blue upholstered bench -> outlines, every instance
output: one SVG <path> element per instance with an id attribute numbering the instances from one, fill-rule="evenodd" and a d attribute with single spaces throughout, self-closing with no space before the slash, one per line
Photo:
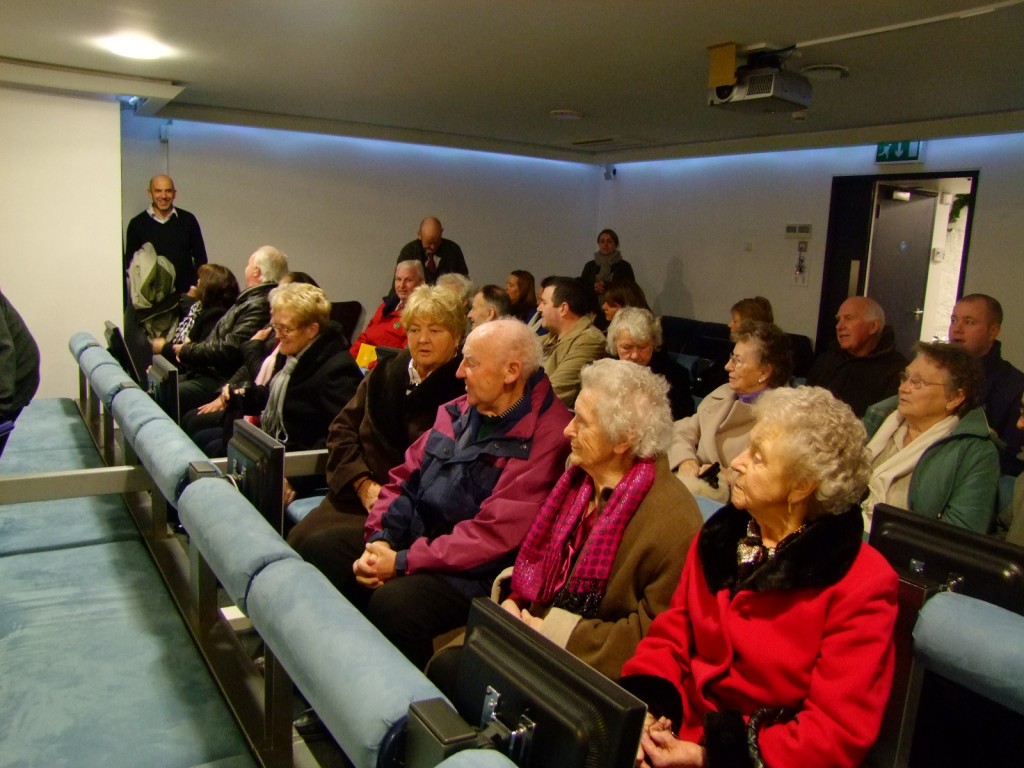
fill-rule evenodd
<path id="1" fill-rule="evenodd" d="M 183 768 L 214 764 L 228 768 L 252 768 L 255 764 L 245 740 L 207 670 L 160 577 L 125 504 L 117 494 L 0 505 L 0 679 L 4 696 L 0 696 L 0 765 L 130 766 L 144 763 Z M 62 399 L 35 400 L 23 411 L 0 462 L 0 473 L 8 478 L 37 473 L 100 468 L 104 464 L 73 401 Z M 83 352 L 102 348 L 84 345 Z"/>
<path id="2" fill-rule="evenodd" d="M 207 478 L 188 484 L 189 462 L 205 460 L 204 455 L 144 392 L 135 387 L 114 359 L 88 334 L 76 334 L 68 344 L 91 388 L 119 428 L 125 442 L 146 469 L 163 498 L 178 506 L 182 522 L 189 533 L 194 596 L 209 592 L 212 572 L 238 607 L 247 613 L 269 649 L 268 682 L 281 667 L 315 708 L 356 768 L 374 767 L 381 743 L 393 725 L 405 716 L 411 701 L 441 696 L 435 686 L 397 651 L 317 570 L 300 559 L 241 494 L 224 479 Z M 469 750 L 446 761 L 445 765 L 509 768 L 512 762 L 494 751 Z M 198 719 L 216 723 L 216 717 L 197 708 Z M 306 513 L 319 503 L 319 498 L 305 501 Z M 200 637 L 207 628 L 200 617 L 198 629 Z M 379 685 L 382 674 L 386 675 L 386 684 Z M 203 613 L 192 606 L 194 616 Z"/>
<path id="3" fill-rule="evenodd" d="M 325 497 L 324 495 L 317 495 L 296 499 L 286 508 L 285 515 L 291 524 L 296 524 L 302 520 L 318 507 Z"/>

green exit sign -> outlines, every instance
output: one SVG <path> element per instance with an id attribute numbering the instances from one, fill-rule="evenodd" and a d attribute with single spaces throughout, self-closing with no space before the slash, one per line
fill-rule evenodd
<path id="1" fill-rule="evenodd" d="M 891 163 L 912 162 L 919 161 L 922 141 L 901 141 L 899 142 L 887 142 L 877 144 L 875 163 Z"/>

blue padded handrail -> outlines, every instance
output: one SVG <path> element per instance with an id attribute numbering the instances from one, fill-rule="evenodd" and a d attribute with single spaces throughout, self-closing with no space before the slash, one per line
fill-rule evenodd
<path id="1" fill-rule="evenodd" d="M 86 332 L 80 332 L 73 335 L 69 341 L 69 348 L 76 362 L 78 362 L 83 352 L 90 347 L 102 347 L 99 341 L 97 341 L 93 335 Z"/>
<path id="2" fill-rule="evenodd" d="M 197 547 L 239 609 L 247 612 L 247 600 L 252 583 L 259 573 L 271 563 L 286 559 L 300 560 L 299 555 L 281 539 L 279 535 L 244 496 L 226 479 L 204 478 L 191 483 L 180 496 L 178 507 L 181 522 L 189 533 L 191 545 Z"/>
<path id="3" fill-rule="evenodd" d="M 930 669 L 944 677 L 1019 713 L 1024 715 L 1024 617 L 992 604 L 957 593 L 943 592 L 929 599 L 921 610 L 913 631 L 915 655 Z"/>
<path id="4" fill-rule="evenodd" d="M 394 723 L 407 715 L 410 702 L 443 697 L 440 691 L 379 632 L 315 567 L 301 560 L 281 560 L 268 565 L 254 578 L 248 597 L 249 616 L 269 648 L 318 714 L 356 768 L 374 768 L 382 739 Z"/>

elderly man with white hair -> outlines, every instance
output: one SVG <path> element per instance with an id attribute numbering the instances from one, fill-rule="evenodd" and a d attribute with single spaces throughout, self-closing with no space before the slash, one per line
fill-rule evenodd
<path id="1" fill-rule="evenodd" d="M 380 346 L 399 349 L 405 348 L 408 343 L 405 329 L 402 325 L 401 318 L 406 302 L 416 288 L 425 283 L 423 265 L 415 260 L 405 260 L 396 265 L 392 293 L 385 297 L 363 330 L 351 345 L 350 350 L 352 356 L 358 360 L 361 348 L 364 344 L 375 347 Z"/>
<path id="2" fill-rule="evenodd" d="M 432 655 L 434 637 L 464 625 L 472 598 L 488 595 L 495 576 L 511 563 L 540 506 L 564 468 L 568 447 L 561 433 L 571 419 L 541 367 L 541 350 L 538 338 L 520 320 L 504 318 L 477 327 L 466 340 L 458 376 L 465 381 L 466 395 L 438 408 L 435 424 L 408 449 L 404 463 L 394 468 L 367 518 L 350 520 L 307 537 L 297 548 L 304 558 L 319 568 L 411 661 L 422 668 Z"/>
<path id="3" fill-rule="evenodd" d="M 862 296 L 853 296 L 844 301 L 835 316 L 837 343 L 819 356 L 808 373 L 807 384 L 828 389 L 833 395 L 850 405 L 856 416 L 863 417 L 869 405 L 895 395 L 900 383 L 900 374 L 907 364 L 906 358 L 895 349 L 893 329 L 886 325 L 884 310 L 874 299 Z"/>
<path id="4" fill-rule="evenodd" d="M 173 346 L 176 357 L 184 370 L 179 388 L 179 405 L 181 414 L 200 407 L 217 396 L 220 390 L 243 362 L 242 344 L 252 338 L 253 334 L 267 325 L 270 319 L 269 293 L 289 270 L 287 256 L 277 248 L 267 245 L 259 248 L 250 255 L 244 271 L 245 288 L 231 308 L 224 314 L 204 340 L 197 342 L 187 341 Z"/>

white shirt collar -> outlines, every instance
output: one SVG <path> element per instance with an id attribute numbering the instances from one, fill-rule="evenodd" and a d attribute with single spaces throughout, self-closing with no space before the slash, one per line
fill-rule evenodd
<path id="1" fill-rule="evenodd" d="M 165 223 L 173 217 L 177 217 L 177 210 L 173 206 L 167 218 L 161 218 L 151 204 L 147 209 L 148 214 L 151 218 L 159 223 Z"/>

